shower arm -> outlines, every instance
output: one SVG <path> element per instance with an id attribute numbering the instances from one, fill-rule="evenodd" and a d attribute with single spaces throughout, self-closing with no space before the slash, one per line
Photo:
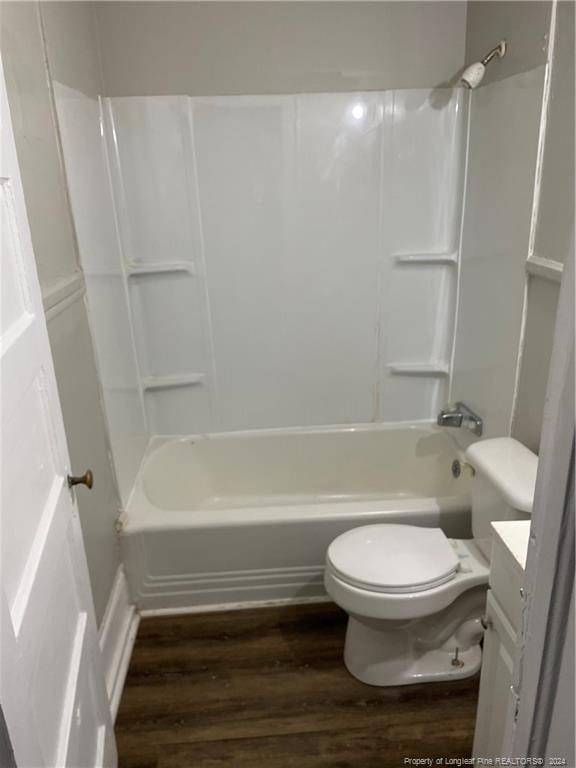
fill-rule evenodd
<path id="1" fill-rule="evenodd" d="M 502 57 L 505 52 L 505 47 L 503 51 L 503 43 L 500 43 L 492 49 L 481 59 L 481 63 L 485 66 L 490 62 L 497 56 Z"/>

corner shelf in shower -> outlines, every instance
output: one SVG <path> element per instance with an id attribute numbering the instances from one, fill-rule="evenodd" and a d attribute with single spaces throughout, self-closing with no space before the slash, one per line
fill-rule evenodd
<path id="1" fill-rule="evenodd" d="M 168 262 L 166 263 L 136 264 L 132 263 L 127 265 L 127 275 L 131 277 L 150 276 L 167 273 L 183 273 L 191 275 L 197 274 L 194 265 L 184 262 Z"/>
<path id="2" fill-rule="evenodd" d="M 449 365 L 442 363 L 392 363 L 387 366 L 391 375 L 411 376 L 449 376 Z"/>
<path id="3" fill-rule="evenodd" d="M 560 283 L 562 278 L 563 270 L 563 263 L 553 260 L 541 257 L 533 253 L 526 262 L 526 271 L 529 275 L 536 276 L 555 282 Z"/>
<path id="4" fill-rule="evenodd" d="M 152 376 L 144 377 L 142 381 L 142 386 L 145 391 L 152 391 L 166 389 L 171 389 L 189 386 L 193 386 L 203 384 L 205 380 L 205 375 L 201 373 L 190 373 L 188 374 L 179 374 L 160 376 Z"/>
<path id="5" fill-rule="evenodd" d="M 451 253 L 441 253 L 437 254 L 419 253 L 396 254 L 394 257 L 395 263 L 406 265 L 429 264 L 449 265 L 456 264 L 458 255 L 455 251 Z"/>

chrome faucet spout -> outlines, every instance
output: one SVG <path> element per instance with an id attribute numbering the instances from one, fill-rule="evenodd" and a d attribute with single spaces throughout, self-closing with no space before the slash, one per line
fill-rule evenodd
<path id="1" fill-rule="evenodd" d="M 453 427 L 458 428 L 462 426 L 463 416 L 461 413 L 452 412 L 442 409 L 438 415 L 437 420 L 437 424 L 440 426 L 449 427 Z"/>
<path id="2" fill-rule="evenodd" d="M 465 427 L 479 437 L 483 434 L 483 422 L 481 418 L 462 402 L 458 402 L 453 406 L 448 406 L 440 411 L 437 418 L 437 425 L 444 427 L 451 427 L 456 428 Z"/>

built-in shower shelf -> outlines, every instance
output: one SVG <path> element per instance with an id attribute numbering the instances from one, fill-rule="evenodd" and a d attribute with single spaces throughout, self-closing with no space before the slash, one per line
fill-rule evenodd
<path id="1" fill-rule="evenodd" d="M 169 262 L 165 263 L 135 264 L 128 264 L 127 271 L 128 276 L 150 276 L 167 273 L 186 273 L 191 275 L 195 274 L 195 269 L 193 264 L 182 262 Z"/>
<path id="2" fill-rule="evenodd" d="M 205 379 L 205 375 L 201 373 L 191 373 L 189 374 L 179 374 L 163 376 L 151 376 L 143 378 L 143 390 L 150 391 L 168 389 L 199 385 L 204 383 Z"/>
<path id="3" fill-rule="evenodd" d="M 528 274 L 537 276 L 555 282 L 561 282 L 563 271 L 563 263 L 534 255 L 531 255 L 526 262 L 526 270 Z"/>
<path id="4" fill-rule="evenodd" d="M 128 392 L 136 393 L 138 390 L 137 384 L 133 383 L 134 384 L 109 382 L 104 381 L 102 384 L 104 391 L 117 392 L 127 393 Z"/>
<path id="5" fill-rule="evenodd" d="M 397 263 L 404 264 L 457 264 L 457 252 L 451 253 L 439 253 L 435 254 L 421 253 L 396 254 L 394 258 Z"/>
<path id="6" fill-rule="evenodd" d="M 441 363 L 392 363 L 387 366 L 391 374 L 405 376 L 445 376 L 449 375 L 449 365 Z"/>

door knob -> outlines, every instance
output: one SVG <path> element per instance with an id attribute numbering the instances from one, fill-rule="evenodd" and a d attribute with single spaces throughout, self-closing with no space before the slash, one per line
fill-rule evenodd
<path id="1" fill-rule="evenodd" d="M 67 480 L 69 488 L 81 484 L 85 485 L 90 490 L 93 486 L 93 473 L 89 468 L 83 475 L 79 476 L 72 476 L 68 475 Z"/>

